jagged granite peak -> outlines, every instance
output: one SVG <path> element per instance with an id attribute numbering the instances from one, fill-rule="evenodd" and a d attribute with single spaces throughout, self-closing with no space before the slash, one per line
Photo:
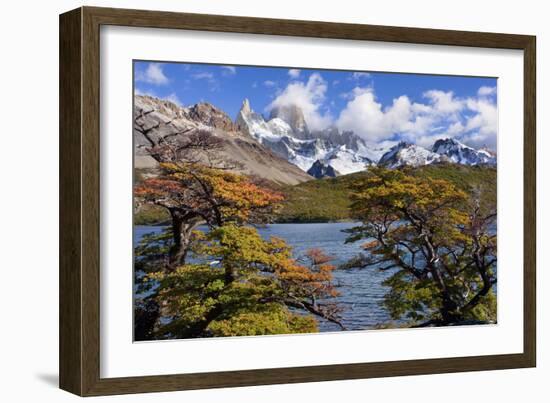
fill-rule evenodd
<path id="1" fill-rule="evenodd" d="M 307 172 L 310 175 L 318 179 L 325 177 L 335 177 L 339 175 L 334 168 L 330 165 L 324 163 L 317 159 L 312 166 L 311 166 Z"/>
<path id="2" fill-rule="evenodd" d="M 402 141 L 390 148 L 390 150 L 383 155 L 378 162 L 378 165 L 384 166 L 390 168 L 395 168 L 405 166 L 411 166 L 416 167 L 424 165 L 427 165 L 438 162 L 442 162 L 442 157 L 438 154 L 428 150 L 422 147 L 405 141 Z"/>
<path id="3" fill-rule="evenodd" d="M 262 115 L 253 111 L 247 98 L 245 99 L 242 104 L 241 108 L 237 115 L 235 122 L 237 128 L 244 133 L 248 134 L 263 144 L 264 139 L 279 140 L 281 136 L 292 136 L 293 134 L 292 128 L 284 121 L 278 118 L 271 119 L 267 123 Z"/>
<path id="4" fill-rule="evenodd" d="M 251 111 L 250 103 L 248 99 L 249 98 L 245 98 L 242 103 L 241 107 L 240 112 L 244 114 L 249 114 Z"/>
<path id="5" fill-rule="evenodd" d="M 192 156 L 194 160 L 211 162 L 213 157 L 217 160 L 230 163 L 238 162 L 232 170 L 243 173 L 260 177 L 278 183 L 292 185 L 313 179 L 308 174 L 283 158 L 278 156 L 246 133 L 239 131 L 237 127 L 224 112 L 210 104 L 202 103 L 188 107 L 181 107 L 169 101 L 147 96 L 138 95 L 134 96 L 134 127 L 135 167 L 155 171 L 159 163 L 151 157 L 149 150 L 156 144 L 170 143 L 177 149 L 180 144 L 188 143 L 188 136 L 193 133 L 202 132 L 208 135 L 214 136 L 221 140 L 222 147 L 213 151 L 216 155 L 203 155 L 198 152 Z M 142 128 L 154 128 L 145 135 Z"/>
<path id="6" fill-rule="evenodd" d="M 244 100 L 236 119 L 236 124 L 241 131 L 248 134 L 280 156 L 307 172 L 317 160 L 330 165 L 340 174 L 345 174 L 362 171 L 369 165 L 378 160 L 384 151 L 370 148 L 363 140 L 352 132 L 341 132 L 334 126 L 321 130 L 309 132 L 309 138 L 304 139 L 301 133 L 296 133 L 289 122 L 283 119 L 284 115 L 273 117 L 267 122 L 264 117 L 253 110 L 248 101 Z"/>
<path id="7" fill-rule="evenodd" d="M 468 165 L 490 164 L 492 165 L 496 164 L 496 156 L 489 151 L 484 149 L 477 150 L 464 144 L 454 138 L 438 139 L 432 147 L 432 151 L 438 154 L 446 156 L 450 162 Z"/>
<path id="8" fill-rule="evenodd" d="M 304 140 L 311 138 L 309 130 L 302 110 L 299 106 L 293 104 L 291 105 L 287 105 L 277 106 L 272 109 L 270 115 L 270 119 L 279 118 L 288 123 L 292 129 L 296 138 Z"/>

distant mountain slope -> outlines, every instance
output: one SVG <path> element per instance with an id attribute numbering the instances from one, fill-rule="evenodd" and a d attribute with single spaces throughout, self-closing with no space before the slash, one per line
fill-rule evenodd
<path id="1" fill-rule="evenodd" d="M 365 178 L 366 172 L 359 172 L 353 174 L 311 181 L 292 186 L 285 186 L 280 189 L 285 195 L 285 202 L 277 218 L 277 222 L 322 222 L 350 220 L 350 201 L 351 187 L 356 181 Z M 451 182 L 461 189 L 467 192 L 472 192 L 479 188 L 484 189 L 481 193 L 482 203 L 494 204 L 496 200 L 497 170 L 492 166 L 488 165 L 472 166 L 448 163 L 429 165 L 412 168 L 412 172 L 416 175 L 438 179 L 443 179 Z"/>
<path id="2" fill-rule="evenodd" d="M 206 103 L 201 103 L 188 107 L 180 107 L 171 102 L 148 96 L 136 95 L 134 99 L 134 117 L 142 116 L 138 119 L 144 128 L 157 127 L 148 134 L 157 142 L 163 136 L 175 144 L 186 142 L 186 136 L 199 130 L 221 139 L 223 143 L 222 149 L 217 152 L 217 157 L 229 161 L 236 161 L 242 165 L 235 170 L 245 173 L 258 176 L 277 183 L 286 184 L 295 184 L 313 179 L 310 175 L 269 150 L 247 134 L 243 134 L 227 114 L 214 106 Z M 135 168 L 153 168 L 158 165 L 147 150 L 151 146 L 151 142 L 134 126 Z"/>
<path id="3" fill-rule="evenodd" d="M 435 162 L 440 162 L 442 159 L 441 155 L 437 154 L 417 145 L 405 142 L 401 142 L 394 146 L 380 158 L 378 165 L 390 168 L 395 168 L 403 166 L 411 166 L 416 167 L 431 164 Z"/>
<path id="4" fill-rule="evenodd" d="M 446 156 L 451 162 L 468 165 L 491 164 L 496 164 L 496 156 L 484 149 L 477 150 L 462 143 L 455 139 L 448 138 L 438 140 L 433 144 L 432 151 L 435 153 Z"/>
<path id="5" fill-rule="evenodd" d="M 445 162 L 463 165 L 496 165 L 496 155 L 484 149 L 477 150 L 462 143 L 455 139 L 449 138 L 437 140 L 432 147 L 431 151 L 420 146 L 405 142 L 400 142 L 388 150 L 378 161 L 378 165 L 384 166 L 390 168 L 395 168 L 403 166 L 412 166 L 414 167 Z"/>

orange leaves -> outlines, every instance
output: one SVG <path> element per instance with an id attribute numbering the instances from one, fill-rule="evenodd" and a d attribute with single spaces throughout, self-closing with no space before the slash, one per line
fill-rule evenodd
<path id="1" fill-rule="evenodd" d="M 306 253 L 306 256 L 310 259 L 313 265 L 321 265 L 333 260 L 333 258 L 325 254 L 321 249 L 317 248 L 311 248 L 313 249 L 309 249 Z"/>
<path id="2" fill-rule="evenodd" d="M 135 196 L 147 202 L 159 204 L 171 208 L 184 208 L 188 213 L 194 211 L 208 222 L 214 222 L 218 225 L 229 222 L 267 221 L 270 213 L 278 208 L 283 196 L 279 193 L 254 183 L 249 177 L 225 170 L 211 168 L 195 163 L 160 163 L 162 174 L 156 178 L 150 178 L 138 184 L 134 190 Z"/>
<path id="3" fill-rule="evenodd" d="M 160 197 L 166 197 L 172 195 L 176 195 L 183 192 L 184 189 L 179 182 L 171 179 L 165 178 L 149 178 L 134 187 L 134 195 L 137 197 L 151 198 Z"/>
<path id="4" fill-rule="evenodd" d="M 395 219 L 408 219 L 412 216 L 423 216 L 434 215 L 450 216 L 459 223 L 463 220 L 456 211 L 457 204 L 465 202 L 468 196 L 465 192 L 459 189 L 453 184 L 445 180 L 410 175 L 405 172 L 397 170 L 389 170 L 382 168 L 372 168 L 368 179 L 356 185 L 353 197 L 353 210 L 356 218 L 371 220 L 381 220 L 388 217 Z"/>
<path id="5" fill-rule="evenodd" d="M 372 249 L 377 248 L 380 244 L 378 240 L 373 240 L 368 242 L 367 242 L 362 245 L 363 249 L 369 250 Z"/>
<path id="6" fill-rule="evenodd" d="M 339 296 L 338 292 L 332 283 L 334 266 L 327 263 L 333 259 L 319 249 L 311 249 L 306 252 L 306 258 L 309 262 L 308 266 L 299 264 L 293 259 L 289 259 L 283 264 L 278 267 L 275 273 L 278 279 L 283 283 L 283 287 L 288 289 L 292 294 L 312 298 L 322 298 Z"/>

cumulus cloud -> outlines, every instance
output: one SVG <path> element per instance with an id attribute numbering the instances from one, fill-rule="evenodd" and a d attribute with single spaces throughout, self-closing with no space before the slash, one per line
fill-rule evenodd
<path id="1" fill-rule="evenodd" d="M 155 85 L 167 85 L 170 81 L 163 71 L 163 65 L 159 63 L 149 63 L 147 67 L 144 71 L 138 71 L 136 74 L 136 80 L 142 82 Z"/>
<path id="2" fill-rule="evenodd" d="M 431 109 L 427 109 L 436 114 L 443 115 L 447 115 L 451 117 L 458 118 L 457 114 L 463 109 L 464 105 L 464 101 L 455 97 L 453 91 L 446 92 L 438 90 L 431 90 L 424 93 L 423 96 L 429 100 L 431 104 Z"/>
<path id="3" fill-rule="evenodd" d="M 401 133 L 407 130 L 412 131 L 417 131 L 416 125 L 423 122 L 417 122 L 413 117 L 412 104 L 408 97 L 404 95 L 394 99 L 392 104 L 385 108 L 377 100 L 373 90 L 370 88 L 364 88 L 356 87 L 353 91 L 353 97 L 341 112 L 335 124 L 342 130 L 351 130 L 371 142 L 378 142 L 390 139 L 394 134 Z"/>
<path id="4" fill-rule="evenodd" d="M 347 103 L 336 121 L 336 125 L 342 130 L 352 130 L 370 142 L 379 143 L 385 141 L 398 140 L 405 140 L 429 148 L 437 139 L 449 137 L 457 138 L 469 145 L 478 148 L 484 145 L 495 150 L 498 121 L 496 100 L 488 98 L 488 94 L 494 94 L 487 88 L 481 87 L 476 97 L 462 98 L 458 97 L 451 91 L 432 90 L 424 92 L 423 97 L 427 102 L 421 103 L 412 102 L 406 95 L 395 98 L 391 104 L 385 107 L 377 100 L 373 89 L 357 87 L 352 92 Z"/>
<path id="5" fill-rule="evenodd" d="M 295 105 L 299 107 L 303 111 L 306 122 L 309 128 L 313 130 L 317 130 L 324 129 L 332 123 L 332 119 L 324 104 L 326 99 L 327 83 L 319 73 L 314 73 L 309 76 L 307 82 L 299 81 L 294 81 L 288 84 L 286 88 L 278 93 L 275 99 L 266 107 L 266 111 L 270 111 L 274 108 Z"/>
<path id="6" fill-rule="evenodd" d="M 497 88 L 495 87 L 483 86 L 479 88 L 478 93 L 479 96 L 488 96 L 495 95 L 497 91 Z"/>
<path id="7" fill-rule="evenodd" d="M 289 69 L 288 71 L 288 75 L 293 79 L 295 79 L 299 78 L 301 71 L 300 69 Z"/>

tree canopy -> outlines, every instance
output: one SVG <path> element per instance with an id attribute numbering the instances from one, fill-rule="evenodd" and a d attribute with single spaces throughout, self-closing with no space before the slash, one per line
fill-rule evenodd
<path id="1" fill-rule="evenodd" d="M 202 162 L 181 160 L 177 161 L 160 161 L 158 174 L 141 179 L 133 190 L 138 204 L 152 204 L 167 210 L 171 219 L 171 226 L 159 235 L 144 236 L 136 249 L 136 280 L 141 297 L 137 299 L 135 311 L 135 337 L 139 340 L 161 338 L 180 338 L 313 332 L 318 330 L 317 318 L 333 322 L 341 326 L 338 306 L 332 301 L 337 294 L 332 282 L 332 259 L 319 250 L 310 250 L 301 262 L 292 257 L 292 250 L 282 239 L 274 238 L 265 241 L 254 226 L 270 222 L 274 213 L 280 206 L 283 196 L 254 178 L 228 170 L 225 166 L 208 166 Z"/>
<path id="2" fill-rule="evenodd" d="M 365 253 L 348 263 L 347 267 L 374 268 L 392 273 L 384 283 L 389 289 L 383 302 L 394 319 L 408 318 L 418 325 L 445 325 L 471 321 L 487 322 L 496 320 L 496 300 L 493 289 L 496 282 L 496 254 L 497 242 L 496 233 L 492 229 L 496 221 L 496 205 L 482 206 L 479 196 L 482 189 L 473 189 L 469 192 L 465 192 L 446 180 L 414 175 L 411 170 L 390 170 L 382 168 L 371 168 L 368 176 L 356 182 L 352 199 L 352 211 L 355 218 L 363 224 L 350 229 L 348 242 L 366 241 L 363 245 Z"/>

